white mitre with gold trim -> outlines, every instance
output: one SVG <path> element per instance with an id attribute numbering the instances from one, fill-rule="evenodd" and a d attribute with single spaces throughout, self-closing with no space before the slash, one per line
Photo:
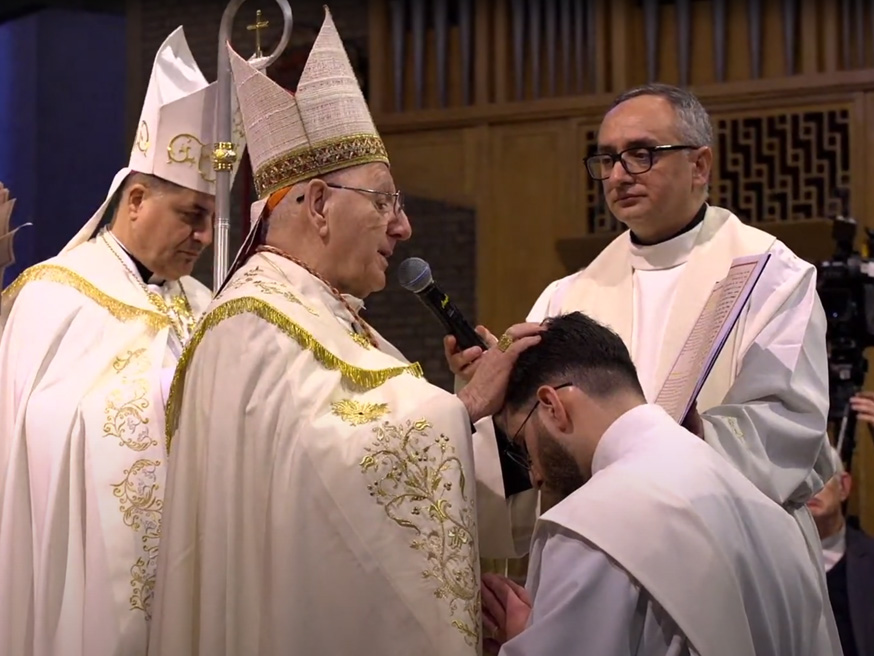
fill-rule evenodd
<path id="1" fill-rule="evenodd" d="M 272 193 L 320 175 L 363 164 L 379 162 L 389 165 L 388 154 L 376 128 L 360 86 L 329 10 L 325 6 L 325 19 L 307 60 L 295 93 L 284 89 L 241 57 L 227 44 L 231 67 L 243 119 L 255 186 L 260 200 L 253 205 L 252 228 L 228 273 L 228 279 L 250 253 L 259 233 L 265 201 Z"/>
<path id="2" fill-rule="evenodd" d="M 217 83 L 207 83 L 190 50 L 181 26 L 175 29 L 160 46 L 156 55 L 140 116 L 128 166 L 117 173 L 103 204 L 61 252 L 67 251 L 91 238 L 100 224 L 113 197 L 132 171 L 153 175 L 186 188 L 212 195 L 216 194 L 216 176 L 211 159 L 214 141 L 217 94 Z M 246 145 L 239 108 L 233 107 L 234 124 L 233 135 L 235 151 L 240 154 Z M 239 158 L 231 173 L 232 180 L 238 167 Z"/>

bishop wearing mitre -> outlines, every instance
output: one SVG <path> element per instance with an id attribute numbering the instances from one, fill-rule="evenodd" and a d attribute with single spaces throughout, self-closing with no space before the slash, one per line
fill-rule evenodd
<path id="1" fill-rule="evenodd" d="M 164 442 L 164 408 L 174 368 L 195 323 L 210 300 L 211 292 L 189 275 L 199 255 L 211 242 L 216 179 L 204 144 L 212 144 L 217 85 L 207 83 L 192 55 L 180 26 L 163 42 L 156 55 L 128 165 L 116 174 L 104 202 L 58 256 L 27 269 L 3 292 L 0 319 L 0 606 L 0 653 L 19 656 L 120 656 L 144 654 L 154 586 L 167 460 Z"/>
<path id="2" fill-rule="evenodd" d="M 474 656 L 481 646 L 479 559 L 471 423 L 497 409 L 515 356 L 538 339 L 539 328 L 512 327 L 501 349 L 492 349 L 465 390 L 457 396 L 427 383 L 421 372 L 360 316 L 364 297 L 383 288 L 388 260 L 396 244 L 410 237 L 411 227 L 388 165 L 389 160 L 329 12 L 293 94 L 284 90 L 228 48 L 258 194 L 257 218 L 223 286 L 194 333 L 174 379 L 168 409 L 169 472 L 149 655 L 156 656 L 266 656 L 288 654 L 411 656 Z"/>

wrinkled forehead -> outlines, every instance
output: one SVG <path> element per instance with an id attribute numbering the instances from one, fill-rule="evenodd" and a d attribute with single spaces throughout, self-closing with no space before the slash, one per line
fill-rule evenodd
<path id="1" fill-rule="evenodd" d="M 616 152 L 629 148 L 670 144 L 677 141 L 676 113 L 668 101 L 658 96 L 639 96 L 625 101 L 613 108 L 605 115 L 598 133 L 598 151 L 603 152 Z"/>

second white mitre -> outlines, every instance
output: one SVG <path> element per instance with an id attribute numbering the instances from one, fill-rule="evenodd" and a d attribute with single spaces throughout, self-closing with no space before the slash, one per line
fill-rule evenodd
<path id="1" fill-rule="evenodd" d="M 163 42 L 156 55 L 142 108 L 128 165 L 117 173 L 101 206 L 61 252 L 66 252 L 91 238 L 100 224 L 113 197 L 131 172 L 138 172 L 153 175 L 186 188 L 212 195 L 216 195 L 216 176 L 212 160 L 216 129 L 217 82 L 208 83 L 196 62 L 187 43 L 183 29 L 180 25 Z M 231 94 L 232 110 L 232 140 L 237 157 L 231 172 L 231 181 L 236 174 L 245 144 L 245 134 L 235 94 Z"/>

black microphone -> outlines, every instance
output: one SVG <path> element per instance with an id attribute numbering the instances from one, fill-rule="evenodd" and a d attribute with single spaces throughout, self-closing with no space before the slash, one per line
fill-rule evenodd
<path id="1" fill-rule="evenodd" d="M 446 294 L 437 286 L 433 279 L 430 267 L 427 262 L 417 257 L 411 257 L 400 263 L 398 271 L 398 280 L 403 288 L 416 294 L 419 299 L 442 323 L 447 333 L 456 337 L 459 348 L 463 350 L 471 347 L 478 346 L 485 350 L 487 346 L 483 339 L 479 336 Z"/>

